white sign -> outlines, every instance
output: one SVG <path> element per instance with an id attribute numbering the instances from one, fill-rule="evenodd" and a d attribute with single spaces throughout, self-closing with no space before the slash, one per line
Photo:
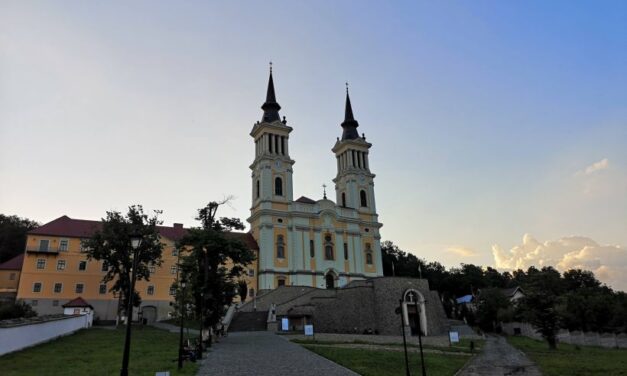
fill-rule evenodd
<path id="1" fill-rule="evenodd" d="M 289 319 L 287 318 L 282 318 L 281 322 L 282 324 L 282 330 L 285 331 L 289 331 Z"/>
<path id="2" fill-rule="evenodd" d="M 459 343 L 459 333 L 457 332 L 452 331 L 448 333 L 450 334 L 449 335 L 450 343 Z"/>
<path id="3" fill-rule="evenodd" d="M 313 329 L 313 325 L 305 325 L 304 328 L 304 332 L 306 336 L 313 336 L 314 334 Z"/>

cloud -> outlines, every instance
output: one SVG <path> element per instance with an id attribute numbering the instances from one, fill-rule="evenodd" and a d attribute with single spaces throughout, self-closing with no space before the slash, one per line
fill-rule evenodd
<path id="1" fill-rule="evenodd" d="M 589 175 L 594 173 L 598 171 L 604 170 L 609 168 L 609 159 L 605 158 L 588 166 L 583 170 L 582 171 L 578 171 L 575 175 L 579 176 L 582 175 Z"/>
<path id="2" fill-rule="evenodd" d="M 571 269 L 583 269 L 593 271 L 598 279 L 616 289 L 627 291 L 627 247 L 615 245 L 601 245 L 588 237 L 566 237 L 553 241 L 540 242 L 528 234 L 524 234 L 522 243 L 507 251 L 503 250 L 499 245 L 493 245 L 492 251 L 496 267 L 500 269 L 526 269 L 532 265 L 537 267 L 552 266 L 562 272 Z"/>
<path id="3" fill-rule="evenodd" d="M 454 246 L 446 249 L 446 252 L 459 256 L 464 257 L 474 257 L 478 255 L 474 250 L 464 247 L 458 246 Z"/>

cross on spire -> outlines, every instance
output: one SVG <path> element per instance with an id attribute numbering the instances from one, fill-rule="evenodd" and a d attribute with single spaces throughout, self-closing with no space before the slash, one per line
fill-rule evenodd
<path id="1" fill-rule="evenodd" d="M 323 198 L 326 199 L 327 199 L 326 192 L 326 186 L 327 188 L 326 184 L 324 184 L 322 185 L 323 189 Z"/>

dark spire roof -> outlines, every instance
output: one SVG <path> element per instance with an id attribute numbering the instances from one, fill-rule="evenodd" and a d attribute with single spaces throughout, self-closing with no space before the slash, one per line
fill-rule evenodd
<path id="1" fill-rule="evenodd" d="M 281 107 L 276 101 L 275 91 L 274 86 L 272 72 L 272 67 L 270 64 L 270 73 L 266 99 L 265 103 L 261 107 L 264 112 L 262 119 L 263 122 L 270 122 L 279 121 L 280 119 L 279 111 Z"/>
<path id="2" fill-rule="evenodd" d="M 360 137 L 357 131 L 357 127 L 359 126 L 358 122 L 354 118 L 352 108 L 348 91 L 348 87 L 347 85 L 346 98 L 345 117 L 344 121 L 341 125 L 343 129 L 342 140 L 347 140 L 356 139 Z"/>

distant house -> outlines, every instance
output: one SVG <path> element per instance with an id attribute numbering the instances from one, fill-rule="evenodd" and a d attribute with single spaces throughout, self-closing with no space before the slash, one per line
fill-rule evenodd
<path id="1" fill-rule="evenodd" d="M 24 254 L 21 254 L 5 262 L 0 264 L 0 301 L 14 301 L 16 297 L 23 262 L 24 258 Z"/>
<path id="2" fill-rule="evenodd" d="M 500 289 L 503 294 L 510 302 L 511 303 L 516 303 L 517 301 L 525 296 L 523 290 L 518 286 L 504 289 Z"/>

